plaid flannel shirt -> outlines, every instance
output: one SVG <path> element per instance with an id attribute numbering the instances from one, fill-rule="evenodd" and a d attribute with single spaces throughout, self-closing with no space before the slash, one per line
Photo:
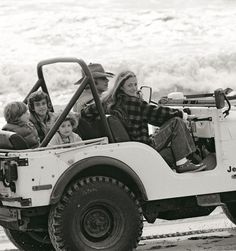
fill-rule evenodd
<path id="1" fill-rule="evenodd" d="M 119 93 L 117 103 L 111 107 L 110 111 L 107 110 L 107 104 L 103 104 L 105 112 L 117 116 L 123 123 L 131 139 L 131 140 L 140 142 L 152 145 L 152 141 L 149 135 L 148 124 L 151 124 L 159 127 L 163 124 L 169 119 L 177 116 L 182 118 L 182 111 L 168 107 L 151 105 L 144 101 L 140 98 L 127 95 L 124 93 Z M 94 104 L 89 106 L 82 112 L 82 116 L 88 119 L 94 118 L 98 113 Z"/>

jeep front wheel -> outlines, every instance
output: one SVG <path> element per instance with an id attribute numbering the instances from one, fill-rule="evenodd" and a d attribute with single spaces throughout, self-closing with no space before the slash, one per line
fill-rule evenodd
<path id="1" fill-rule="evenodd" d="M 91 177 L 82 179 L 72 184 L 63 195 L 60 202 L 52 208 L 49 217 L 49 233 L 53 244 L 56 250 L 83 250 L 90 251 L 101 250 L 106 251 L 110 250 L 129 251 L 136 247 L 142 233 L 143 224 L 142 210 L 138 201 L 128 187 L 114 179 L 100 176 L 98 177 Z"/>
<path id="2" fill-rule="evenodd" d="M 55 251 L 48 234 L 48 232 L 37 232 L 29 231 L 31 232 L 26 232 L 15 230 L 7 229 L 5 228 L 4 230 L 6 234 L 9 239 L 19 250 L 30 251 L 46 251 L 44 250 L 51 251 Z"/>
<path id="3" fill-rule="evenodd" d="M 236 202 L 232 203 L 228 203 L 224 206 L 222 207 L 224 212 L 230 221 L 231 220 L 235 225 L 236 223 Z"/>

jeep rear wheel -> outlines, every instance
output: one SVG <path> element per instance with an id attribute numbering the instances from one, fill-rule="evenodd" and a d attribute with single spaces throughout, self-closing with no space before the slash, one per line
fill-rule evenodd
<path id="1" fill-rule="evenodd" d="M 5 228 L 4 230 L 6 234 L 9 239 L 15 246 L 21 250 L 28 251 L 36 251 L 34 250 L 41 251 L 46 251 L 44 250 L 51 251 L 55 251 L 54 247 L 52 246 L 51 241 L 47 232 L 36 232 L 30 231 L 32 232 L 26 232 L 8 229 Z"/>
<path id="2" fill-rule="evenodd" d="M 60 202 L 52 208 L 49 217 L 49 233 L 53 244 L 56 250 L 83 250 L 90 251 L 101 250 L 106 251 L 110 250 L 129 251 L 136 247 L 142 233 L 143 223 L 142 210 L 138 201 L 128 187 L 115 179 L 104 177 L 90 177 L 74 182 L 67 190 L 62 197 Z"/>
<path id="3" fill-rule="evenodd" d="M 224 212 L 230 221 L 231 220 L 235 225 L 236 223 L 236 202 L 232 203 L 228 203 L 224 206 L 222 207 Z"/>

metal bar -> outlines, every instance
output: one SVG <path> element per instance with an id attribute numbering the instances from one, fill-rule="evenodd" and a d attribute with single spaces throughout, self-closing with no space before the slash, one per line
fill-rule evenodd
<path id="1" fill-rule="evenodd" d="M 23 101 L 23 102 L 27 104 L 28 98 L 30 95 L 32 93 L 36 91 L 40 88 L 42 80 L 40 79 L 38 79 L 34 86 L 32 88 L 27 95 Z"/>
<path id="2" fill-rule="evenodd" d="M 101 102 L 96 89 L 94 80 L 91 73 L 88 68 L 87 65 L 85 68 L 84 66 L 84 71 L 87 76 L 88 76 L 91 81 L 89 81 L 89 86 L 90 84 L 91 91 L 93 95 L 95 103 L 100 115 L 101 120 L 105 130 L 107 136 L 109 140 L 109 141 L 114 143 L 115 141 L 112 135 L 112 133 L 107 121 L 105 113 Z M 85 62 L 81 63 L 84 64 L 84 63 Z"/>
<path id="3" fill-rule="evenodd" d="M 86 77 L 83 80 L 80 86 L 66 107 L 64 111 L 60 116 L 53 127 L 46 136 L 42 143 L 41 143 L 40 147 L 44 147 L 48 144 L 52 137 L 58 129 L 60 125 L 83 91 L 87 83 L 90 85 L 91 91 L 93 95 L 95 103 L 100 115 L 101 121 L 104 127 L 106 135 L 108 138 L 110 142 L 115 142 L 106 118 L 104 110 L 97 92 L 94 80 L 90 71 L 84 61 L 80 59 L 74 58 L 54 58 L 52 59 L 46 60 L 39 62 L 37 67 L 38 75 L 39 79 L 43 79 L 43 75 L 42 68 L 45 65 L 56 63 L 67 62 L 65 63 L 75 62 L 79 64 L 84 72 Z M 44 80 L 43 83 L 45 84 Z"/>
<path id="4" fill-rule="evenodd" d="M 58 129 L 59 127 L 66 117 L 82 93 L 86 85 L 87 85 L 88 79 L 86 76 L 82 81 L 81 84 L 71 99 L 67 105 L 64 110 L 56 121 L 55 123 L 46 136 L 42 142 L 39 147 L 43 147 L 47 146 L 47 145 Z"/>

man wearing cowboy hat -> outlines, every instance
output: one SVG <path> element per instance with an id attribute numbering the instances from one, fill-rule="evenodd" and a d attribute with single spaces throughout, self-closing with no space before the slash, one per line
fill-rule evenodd
<path id="1" fill-rule="evenodd" d="M 88 66 L 89 69 L 94 79 L 97 91 L 99 96 L 101 96 L 103 92 L 107 91 L 108 88 L 109 78 L 114 77 L 114 74 L 109 72 L 105 72 L 105 71 L 102 65 L 97 63 L 90 63 Z M 88 84 L 78 100 L 75 104 L 73 109 L 74 111 L 75 112 L 80 113 L 83 108 L 87 105 L 93 102 L 93 96 L 90 88 Z"/>

